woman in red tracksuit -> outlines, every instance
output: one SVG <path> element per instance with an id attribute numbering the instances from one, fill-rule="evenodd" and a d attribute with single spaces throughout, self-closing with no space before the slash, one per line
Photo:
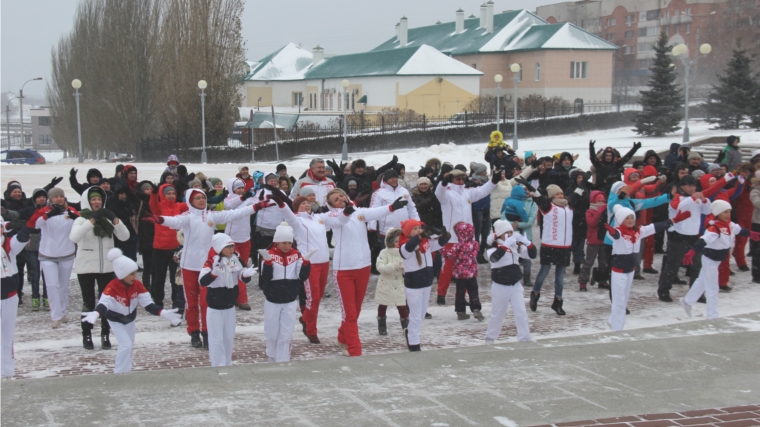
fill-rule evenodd
<path id="1" fill-rule="evenodd" d="M 172 308 L 177 308 L 180 314 L 184 314 L 185 302 L 182 286 L 177 285 L 175 281 L 177 265 L 173 257 L 175 251 L 180 245 L 177 238 L 177 231 L 163 225 L 155 224 L 153 244 L 153 281 L 150 290 L 152 299 L 158 306 L 163 307 L 165 294 L 164 290 L 168 267 L 171 289 Z M 171 184 L 164 184 L 154 190 L 150 197 L 150 209 L 153 214 L 161 216 L 177 216 L 188 210 L 186 203 L 176 203 L 177 195 L 176 187 Z"/>
<path id="2" fill-rule="evenodd" d="M 732 201 L 732 212 L 735 217 L 735 222 L 745 229 L 751 229 L 752 225 L 752 216 L 754 207 L 750 199 L 750 195 L 753 185 L 745 184 L 739 196 Z M 739 270 L 745 272 L 751 270 L 748 266 L 745 254 L 748 237 L 736 235 L 733 255 L 736 263 Z M 739 167 L 739 172 L 749 175 L 754 173 L 751 165 L 747 164 Z"/>
<path id="3" fill-rule="evenodd" d="M 658 274 L 659 272 L 653 268 L 653 264 L 655 241 L 655 236 L 651 235 L 643 239 L 643 254 L 639 253 L 643 260 L 643 270 L 640 270 L 640 263 L 637 263 L 637 271 L 635 277 L 640 277 L 640 271 L 652 274 Z M 635 194 L 634 198 L 641 199 L 660 197 L 662 188 L 666 185 L 666 178 L 663 176 L 662 178 L 644 186 Z M 643 226 L 653 223 L 654 215 L 653 208 L 642 210 L 637 212 L 637 216 L 636 225 Z M 653 166 L 649 165 L 644 167 L 641 178 L 643 180 L 649 181 L 652 177 L 657 178 L 657 169 Z"/>

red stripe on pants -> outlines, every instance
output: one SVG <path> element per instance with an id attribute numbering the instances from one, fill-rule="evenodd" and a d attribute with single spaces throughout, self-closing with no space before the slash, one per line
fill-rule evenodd
<path id="1" fill-rule="evenodd" d="M 352 270 L 345 270 L 334 272 L 336 284 L 340 299 L 343 317 L 341 325 L 338 331 L 338 341 L 346 346 L 350 356 L 362 356 L 362 350 L 358 327 L 358 318 L 360 314 L 370 275 L 370 266 L 364 268 Z"/>
<path id="2" fill-rule="evenodd" d="M 439 275 L 438 282 L 438 288 L 437 292 L 438 296 L 446 296 L 453 274 L 453 259 L 449 259 L 443 258 L 443 265 Z M 447 243 L 445 247 L 447 249 L 449 249 L 455 245 L 452 243 Z"/>
<path id="3" fill-rule="evenodd" d="M 317 264 L 311 264 L 311 269 L 309 278 L 305 283 L 307 298 L 306 305 L 303 309 L 303 319 L 306 324 L 307 335 L 317 335 L 317 321 L 320 303 L 325 290 L 329 269 L 329 262 Z"/>
<path id="4" fill-rule="evenodd" d="M 729 257 L 728 257 L 719 264 L 719 273 L 718 277 L 719 281 L 719 286 L 721 287 L 728 286 L 730 275 L 730 270 Z"/>
<path id="5" fill-rule="evenodd" d="M 235 251 L 239 254 L 240 258 L 246 265 L 250 265 L 249 260 L 251 249 L 251 241 L 249 240 L 242 243 L 235 243 Z M 248 303 L 247 287 L 245 282 L 239 280 L 238 284 L 239 290 L 239 295 L 237 301 L 238 304 L 243 304 Z"/>
<path id="6" fill-rule="evenodd" d="M 187 330 L 188 334 L 200 331 L 207 332 L 206 315 L 207 306 L 206 293 L 206 288 L 199 285 L 199 271 L 195 271 L 182 269 L 183 281 L 183 287 L 185 295 L 186 305 L 185 317 L 187 324 Z"/>

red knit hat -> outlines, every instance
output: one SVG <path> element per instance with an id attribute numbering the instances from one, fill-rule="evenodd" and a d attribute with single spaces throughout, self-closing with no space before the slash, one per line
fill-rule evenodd
<path id="1" fill-rule="evenodd" d="M 298 196 L 293 200 L 292 205 L 292 210 L 296 213 L 298 213 L 300 207 L 303 202 L 308 202 L 307 198 L 302 196 Z"/>

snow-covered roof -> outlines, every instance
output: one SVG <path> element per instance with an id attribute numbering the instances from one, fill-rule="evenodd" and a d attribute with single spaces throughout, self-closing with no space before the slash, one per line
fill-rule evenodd
<path id="1" fill-rule="evenodd" d="M 254 62 L 249 62 L 251 70 L 245 80 L 301 80 L 313 61 L 313 55 L 311 51 L 302 48 L 291 42 L 281 48 L 258 61 Z"/>

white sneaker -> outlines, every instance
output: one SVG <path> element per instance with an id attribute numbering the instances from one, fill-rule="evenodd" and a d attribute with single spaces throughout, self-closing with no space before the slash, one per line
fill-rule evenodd
<path id="1" fill-rule="evenodd" d="M 692 317 L 692 311 L 691 313 L 692 306 L 687 303 L 686 304 L 685 298 L 681 297 L 679 300 L 687 316 Z"/>
<path id="2" fill-rule="evenodd" d="M 494 344 L 494 340 L 492 339 L 485 339 L 485 344 L 488 345 L 492 345 Z"/>
<path id="3" fill-rule="evenodd" d="M 347 357 L 351 356 L 350 355 L 345 344 L 340 343 L 336 338 L 335 342 L 337 346 L 341 349 L 343 355 Z"/>
<path id="4" fill-rule="evenodd" d="M 55 329 L 59 328 L 61 325 L 61 320 L 57 320 L 52 322 L 52 328 Z"/>
<path id="5" fill-rule="evenodd" d="M 68 323 L 69 321 L 69 319 L 65 315 L 59 320 L 64 323 Z"/>

